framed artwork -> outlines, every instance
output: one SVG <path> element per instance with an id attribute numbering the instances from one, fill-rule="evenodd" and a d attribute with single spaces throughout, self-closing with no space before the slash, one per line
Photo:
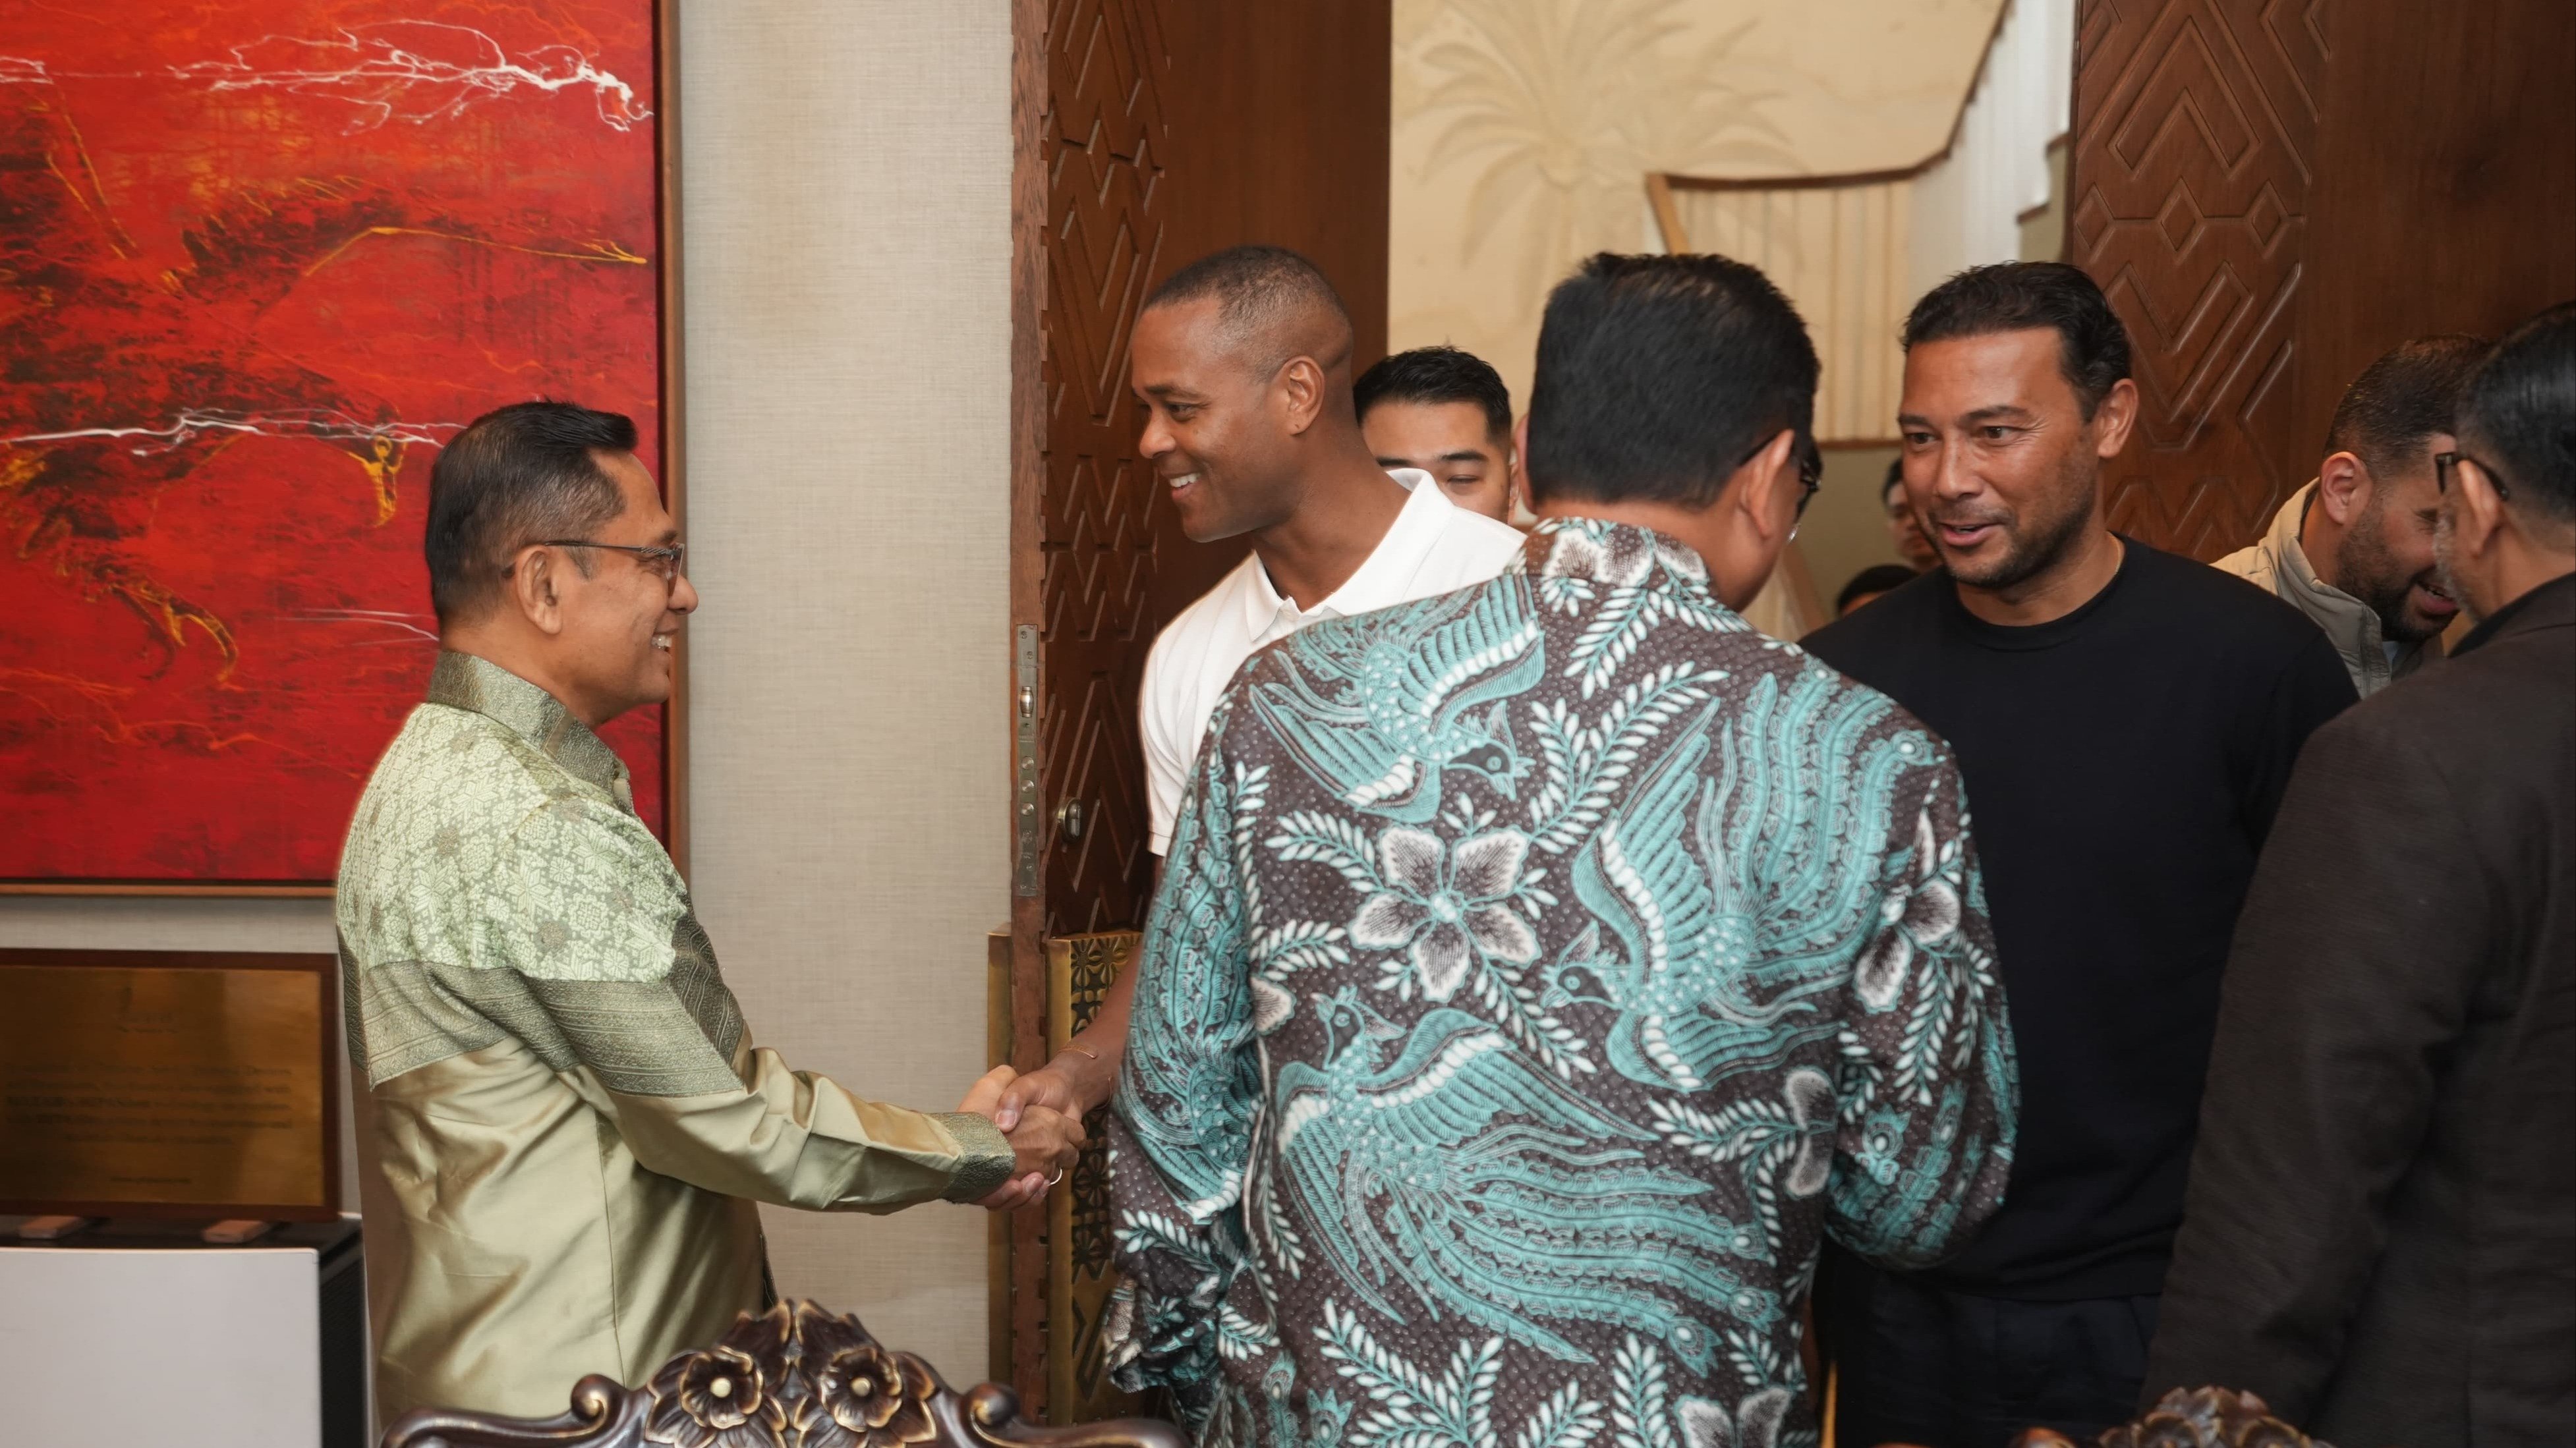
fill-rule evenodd
<path id="1" fill-rule="evenodd" d="M 670 0 L 121 0 L 111 24 L 85 6 L 10 5 L 0 38 L 0 605 L 0 891 L 61 893 L 327 893 L 352 808 L 376 759 L 422 696 L 437 644 L 421 550 L 430 466 L 440 446 L 481 412 L 543 396 L 629 414 L 679 514 Z M 603 730 L 633 771 L 637 808 L 680 856 L 679 698 Z"/>

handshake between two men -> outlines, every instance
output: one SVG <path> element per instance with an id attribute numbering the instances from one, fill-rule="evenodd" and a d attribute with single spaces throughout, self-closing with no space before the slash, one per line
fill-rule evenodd
<path id="1" fill-rule="evenodd" d="M 1073 1165 L 1087 1139 L 1078 1114 L 1043 1105 L 1022 1105 L 1013 1100 L 1005 1111 L 1005 1097 L 1020 1077 L 1008 1064 L 995 1067 L 972 1086 L 957 1110 L 987 1118 L 1002 1130 L 1014 1153 L 1013 1175 L 1001 1186 L 975 1204 L 996 1211 L 1006 1211 L 1040 1201 Z"/>

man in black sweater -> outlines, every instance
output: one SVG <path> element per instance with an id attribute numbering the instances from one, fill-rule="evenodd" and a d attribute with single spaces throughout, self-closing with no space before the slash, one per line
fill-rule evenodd
<path id="1" fill-rule="evenodd" d="M 2006 1205 L 1964 1254 L 1934 1270 L 1898 1275 L 1842 1255 L 1828 1258 L 1817 1296 L 1820 1331 L 1840 1370 L 1838 1437 L 1847 1442 L 1995 1448 L 2033 1424 L 2087 1436 L 2132 1416 L 2176 1228 L 2230 937 L 2262 842 L 2306 735 L 2356 699 L 2350 680 L 2327 638 L 2296 610 L 2236 578 L 2111 533 L 2103 517 L 2101 470 L 2125 445 L 2139 409 L 2124 329 L 2091 278 L 2062 263 L 2011 263 L 1964 271 L 1921 299 L 1908 319 L 1900 427 L 1906 490 L 1946 565 L 1804 640 L 1816 656 L 1900 702 L 1949 741 L 1965 775 L 2022 1070 L 2022 1131 Z"/>

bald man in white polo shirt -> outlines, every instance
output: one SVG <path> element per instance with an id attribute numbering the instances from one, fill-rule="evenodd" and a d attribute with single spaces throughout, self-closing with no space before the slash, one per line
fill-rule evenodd
<path id="1" fill-rule="evenodd" d="M 1148 300 L 1134 330 L 1130 385 L 1150 411 L 1139 448 L 1169 488 L 1185 534 L 1198 543 L 1249 535 L 1252 553 L 1162 631 L 1148 657 L 1140 703 L 1153 853 L 1165 854 L 1184 785 L 1218 698 L 1251 653 L 1318 620 L 1374 611 L 1484 582 L 1515 566 L 1524 541 L 1517 529 L 1455 506 L 1424 471 L 1381 469 L 1360 431 L 1352 396 L 1353 328 L 1338 295 L 1311 262 L 1287 249 L 1248 245 L 1213 254 L 1174 273 Z M 1083 1113 L 1108 1100 L 1122 1059 L 1132 981 L 1121 979 L 1091 1026 L 1052 1062 L 1009 1086 L 993 1118 L 1006 1130 L 1027 1105 Z"/>

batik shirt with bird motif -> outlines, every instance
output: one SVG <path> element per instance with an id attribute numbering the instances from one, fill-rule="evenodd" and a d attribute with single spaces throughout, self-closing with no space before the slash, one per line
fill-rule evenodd
<path id="1" fill-rule="evenodd" d="M 1669 536 L 1576 518 L 1541 524 L 1519 569 L 1478 588 L 1308 629 L 1249 660 L 1219 707 L 1195 769 L 1149 924 L 1111 1138 L 1114 1241 L 1126 1279 L 1107 1322 L 1109 1363 L 1123 1386 L 1168 1385 L 1204 1444 L 1687 1448 L 1815 1443 L 1799 1348 L 1801 1306 L 1825 1235 L 1889 1266 L 1926 1265 L 1961 1247 L 2002 1198 L 2016 1111 L 2013 1055 L 1959 775 L 1942 742 L 1886 698 L 1750 628 L 1712 595 L 1702 558 Z"/>

